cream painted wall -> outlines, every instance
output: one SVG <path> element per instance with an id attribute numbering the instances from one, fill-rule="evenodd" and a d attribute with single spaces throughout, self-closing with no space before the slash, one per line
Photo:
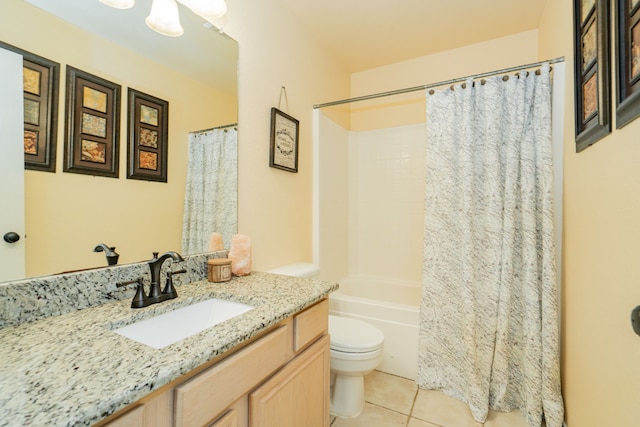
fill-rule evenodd
<path id="1" fill-rule="evenodd" d="M 152 251 L 180 250 L 181 228 L 187 154 L 187 132 L 237 121 L 237 104 L 235 99 L 228 99 L 213 88 L 185 77 L 104 40 L 78 29 L 22 1 L 13 0 L 4 6 L 0 18 L 0 40 L 60 63 L 61 69 L 58 129 L 57 173 L 25 171 L 26 199 L 27 274 L 31 276 L 105 265 L 104 255 L 91 252 L 95 244 L 102 242 L 116 246 L 122 263 L 150 259 Z M 76 67 L 122 85 L 121 101 L 122 105 L 120 144 L 120 179 L 97 177 L 62 172 L 64 142 L 65 64 Z M 170 101 L 168 184 L 126 179 L 127 86 Z M 54 29 L 55 36 L 39 30 L 33 28 Z"/>
<path id="2" fill-rule="evenodd" d="M 229 0 L 225 29 L 240 44 L 239 77 L 239 121 L 241 125 L 239 136 L 239 232 L 250 236 L 252 240 L 253 269 L 263 270 L 298 261 L 312 262 L 312 127 L 313 105 L 327 100 L 346 98 L 349 92 L 349 75 L 332 57 L 311 38 L 279 0 L 263 1 Z M 270 108 L 278 106 L 282 86 L 286 87 L 288 110 L 284 101 L 281 109 L 300 120 L 300 136 L 298 173 L 291 173 L 269 167 Z"/>
<path id="3" fill-rule="evenodd" d="M 534 30 L 471 45 L 353 74 L 351 78 L 351 97 L 354 97 L 435 83 L 465 76 L 487 72 L 537 61 L 538 47 L 538 30 Z M 425 96 L 422 90 L 413 93 L 360 102 L 352 104 L 351 130 L 366 130 L 420 123 L 425 122 Z"/>
<path id="4" fill-rule="evenodd" d="M 640 235 L 640 199 L 638 193 L 640 186 L 640 119 L 616 131 L 580 153 L 575 152 L 574 123 L 572 5 L 570 0 L 549 0 L 539 28 L 541 58 L 564 56 L 567 62 L 566 73 L 567 88 L 565 109 L 563 275 L 562 296 L 562 369 L 567 427 L 592 427 L 601 426 L 632 427 L 640 425 L 640 338 L 632 332 L 629 313 L 640 301 L 640 266 L 638 262 Z"/>

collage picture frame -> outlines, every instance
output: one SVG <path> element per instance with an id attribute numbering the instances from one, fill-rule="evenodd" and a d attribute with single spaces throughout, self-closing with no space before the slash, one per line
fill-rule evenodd
<path id="1" fill-rule="evenodd" d="M 128 135 L 127 178 L 161 182 L 167 182 L 168 144 L 168 122 L 169 106 L 168 102 L 137 90 L 128 88 Z"/>
<path id="2" fill-rule="evenodd" d="M 617 81 L 616 90 L 617 94 L 616 101 L 616 128 L 621 128 L 640 116 L 640 0 L 617 0 L 616 45 L 616 53 Z"/>
<path id="3" fill-rule="evenodd" d="M 66 107 L 64 164 L 63 171 L 67 172 L 118 178 L 119 170 L 120 100 L 121 86 L 112 82 L 67 65 L 66 96 Z"/>
<path id="4" fill-rule="evenodd" d="M 610 9 L 608 0 L 574 0 L 574 54 L 575 100 L 575 119 L 576 153 L 590 146 L 611 132 L 610 58 L 609 26 L 610 18 Z"/>
<path id="5" fill-rule="evenodd" d="M 24 169 L 55 173 L 56 163 L 59 88 L 60 64 L 43 57 L 8 44 L 0 42 L 0 47 L 14 52 L 23 56 L 23 87 L 24 101 L 23 105 L 24 123 L 23 139 L 24 143 Z"/>

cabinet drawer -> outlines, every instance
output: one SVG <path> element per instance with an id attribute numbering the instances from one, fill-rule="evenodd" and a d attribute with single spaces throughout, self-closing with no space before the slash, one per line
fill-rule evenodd
<path id="1" fill-rule="evenodd" d="M 258 383 L 284 364 L 287 360 L 287 347 L 289 328 L 286 324 L 272 332 L 176 388 L 175 393 L 175 426 L 203 426 L 210 422 L 231 404 L 249 391 Z"/>
<path id="2" fill-rule="evenodd" d="M 318 337 L 327 331 L 328 327 L 328 298 L 320 302 L 300 313 L 294 316 L 293 322 L 294 330 L 294 351 L 297 352 Z"/>
<path id="3" fill-rule="evenodd" d="M 144 425 L 144 419 L 145 409 L 143 405 L 139 405 L 120 416 L 114 420 L 106 424 L 105 427 L 138 427 Z"/>

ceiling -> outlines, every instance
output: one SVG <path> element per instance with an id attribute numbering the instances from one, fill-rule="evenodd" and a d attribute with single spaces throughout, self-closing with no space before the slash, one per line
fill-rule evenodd
<path id="1" fill-rule="evenodd" d="M 302 25 L 343 64 L 346 70 L 352 73 L 456 48 L 537 28 L 546 2 L 558 0 L 296 0 L 279 0 L 287 6 Z M 173 64 L 189 64 L 184 66 L 186 73 L 200 73 L 196 78 L 220 82 L 223 75 L 235 77 L 235 66 L 237 62 L 237 47 L 228 41 L 221 47 L 224 37 L 210 37 L 214 30 L 202 28 L 203 20 L 181 6 L 181 20 L 185 30 L 185 35 L 174 39 L 156 34 L 144 25 L 144 19 L 150 9 L 151 0 L 138 0 L 134 8 L 124 11 L 110 8 L 95 0 L 25 0 L 68 20 L 99 33 L 106 37 L 134 48 L 133 40 L 147 56 L 161 56 L 166 58 L 169 50 L 180 57 Z M 220 63 L 232 65 L 233 70 L 227 69 L 221 74 L 210 71 L 220 67 Z M 205 54 L 216 50 L 217 55 Z"/>
<path id="2" fill-rule="evenodd" d="M 133 8 L 125 10 L 113 9 L 96 0 L 24 0 L 35 6 L 45 10 L 75 25 L 112 41 L 190 77 L 214 86 L 234 97 L 237 93 L 237 74 L 238 50 L 237 43 L 227 36 L 220 33 L 203 19 L 180 5 L 180 20 L 185 31 L 181 37 L 168 37 L 158 34 L 146 26 L 145 19 L 150 10 L 152 0 L 137 0 Z"/>
<path id="3" fill-rule="evenodd" d="M 548 0 L 321 0 L 281 0 L 290 8 L 294 15 L 317 39 L 324 46 L 341 61 L 349 72 L 356 72 L 464 46 L 537 28 L 545 5 Z"/>

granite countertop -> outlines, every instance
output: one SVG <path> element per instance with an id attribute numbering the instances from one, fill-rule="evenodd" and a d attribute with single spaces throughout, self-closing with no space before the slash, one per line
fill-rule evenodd
<path id="1" fill-rule="evenodd" d="M 339 287 L 336 283 L 254 272 L 250 276 L 236 277 L 226 283 L 210 283 L 205 280 L 177 287 L 179 298 L 140 309 L 130 309 L 130 300 L 114 302 L 22 325 L 0 329 L 0 426 L 75 426 L 90 425 L 134 402 L 297 312 L 320 300 Z M 221 298 L 245 303 L 256 307 L 250 311 L 162 349 L 154 349 L 112 332 L 116 328 L 209 298 Z"/>

